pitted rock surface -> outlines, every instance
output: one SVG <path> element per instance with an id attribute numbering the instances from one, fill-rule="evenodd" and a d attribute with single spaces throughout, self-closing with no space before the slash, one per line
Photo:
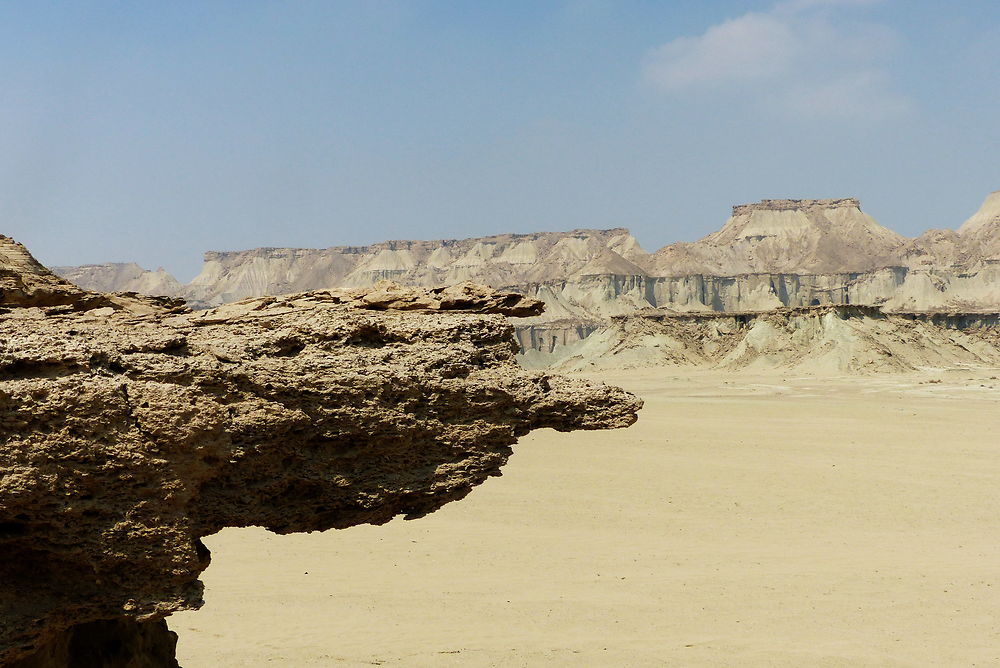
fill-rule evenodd
<path id="1" fill-rule="evenodd" d="M 66 631 L 99 621 L 147 622 L 202 605 L 200 574 L 210 559 L 199 539 L 224 527 L 259 525 L 283 533 L 383 523 L 398 515 L 417 518 L 463 496 L 488 477 L 498 475 L 518 437 L 538 427 L 566 430 L 624 427 L 634 422 L 641 401 L 617 388 L 520 369 L 512 329 L 501 314 L 535 307 L 529 299 L 464 285 L 450 291 L 400 290 L 384 285 L 369 293 L 323 292 L 250 300 L 195 314 L 156 310 L 142 314 L 116 305 L 83 311 L 17 307 L 0 316 L 0 665 L 66 645 Z M 156 644 L 137 636 L 136 646 Z"/>

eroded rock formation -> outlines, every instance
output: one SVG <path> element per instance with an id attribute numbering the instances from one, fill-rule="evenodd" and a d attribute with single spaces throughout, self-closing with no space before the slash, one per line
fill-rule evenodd
<path id="1" fill-rule="evenodd" d="M 27 289 L 8 290 L 0 320 L 0 665 L 62 666 L 93 630 L 129 635 L 118 644 L 156 650 L 126 665 L 173 665 L 155 657 L 173 646 L 161 619 L 176 611 L 202 605 L 200 574 L 210 559 L 199 539 L 224 527 L 259 525 L 281 534 L 385 522 L 398 515 L 417 518 L 465 495 L 476 485 L 499 473 L 518 437 L 538 427 L 566 430 L 623 427 L 632 423 L 642 402 L 620 389 L 521 369 L 515 362 L 516 344 L 504 314 L 538 312 L 537 302 L 468 285 L 438 292 L 382 286 L 372 291 L 330 291 L 248 300 L 197 314 L 138 302 L 80 291 L 58 304 L 32 298 L 34 284 L 51 284 L 53 294 L 75 289 L 51 276 L 26 253 L 20 260 L 32 266 L 32 277 L 19 276 L 20 265 L 7 272 Z M 103 645 L 89 650 L 99 655 L 122 647 Z"/>
<path id="2" fill-rule="evenodd" d="M 369 287 L 381 280 L 390 280 L 404 284 L 428 287 L 471 281 L 496 287 L 551 280 L 584 272 L 642 271 L 630 260 L 645 257 L 645 253 L 626 229 L 581 230 L 561 233 L 509 234 L 458 240 L 421 241 L 389 241 L 368 246 L 318 249 L 268 248 L 231 252 L 207 252 L 201 273 L 179 294 L 198 306 L 211 306 L 247 297 L 335 287 Z"/>
<path id="3" fill-rule="evenodd" d="M 739 313 L 702 312 L 698 313 L 665 312 L 616 317 L 601 325 L 592 324 L 585 332 L 574 322 L 518 326 L 517 336 L 525 352 L 521 359 L 526 366 L 569 370 L 617 369 L 650 366 L 670 366 L 727 369 L 778 369 L 839 374 L 902 372 L 931 368 L 974 367 L 997 368 L 1000 364 L 1000 313 L 887 313 L 875 306 L 825 305 Z"/>
<path id="4" fill-rule="evenodd" d="M 869 271 L 895 263 L 898 249 L 903 245 L 905 238 L 878 224 L 861 210 L 859 201 L 853 198 L 803 200 L 764 200 L 759 203 L 734 206 L 731 216 L 720 230 L 694 243 L 676 243 L 659 250 L 652 257 L 653 274 L 659 276 L 701 275 L 722 276 L 765 273 L 792 273 L 809 274 Z"/>
<path id="5" fill-rule="evenodd" d="M 625 228 L 513 235 L 442 241 L 393 241 L 369 246 L 320 249 L 265 248 L 238 252 L 207 253 L 201 274 L 188 286 L 171 285 L 158 271 L 135 275 L 135 266 L 62 267 L 60 273 L 86 287 L 183 295 L 196 306 L 215 305 L 250 296 L 343 286 L 369 286 L 386 277 L 407 285 L 432 286 L 470 280 L 538 298 L 546 303 L 546 320 L 571 318 L 593 320 L 648 309 L 739 311 L 827 304 L 879 304 L 886 310 L 994 310 L 1000 303 L 1000 191 L 990 194 L 976 213 L 957 229 L 932 230 L 909 240 L 882 226 L 861 210 L 858 199 L 772 199 L 733 206 L 733 213 L 720 230 L 692 243 L 674 243 L 648 255 Z"/>
<path id="6" fill-rule="evenodd" d="M 389 242 L 362 248 L 335 248 L 323 250 L 273 249 L 207 254 L 203 272 L 185 291 L 203 302 L 219 303 L 239 296 L 343 284 L 364 286 L 385 275 L 409 284 L 427 284 L 443 278 L 453 281 L 473 277 L 498 289 L 520 293 L 545 303 L 545 314 L 517 323 L 529 351 L 570 344 L 611 325 L 612 318 L 662 309 L 679 312 L 741 312 L 829 305 L 872 305 L 886 312 L 994 312 L 1000 310 L 1000 191 L 996 191 L 959 229 L 931 230 L 914 239 L 905 238 L 873 221 L 856 198 L 822 199 L 770 199 L 736 206 L 721 229 L 695 242 L 670 244 L 649 256 L 624 228 L 433 242 Z"/>

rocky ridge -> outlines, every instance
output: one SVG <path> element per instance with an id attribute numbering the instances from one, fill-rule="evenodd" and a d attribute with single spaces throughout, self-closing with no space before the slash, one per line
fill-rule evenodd
<path id="1" fill-rule="evenodd" d="M 583 272 L 604 273 L 619 270 L 641 270 L 633 261 L 646 255 L 626 229 L 576 230 L 564 233 L 512 234 L 460 240 L 426 241 L 392 241 L 361 247 L 337 247 L 322 249 L 263 248 L 246 251 L 206 253 L 202 272 L 178 294 L 198 305 L 215 305 L 247 297 L 335 287 L 368 287 L 382 280 L 427 287 L 472 281 L 496 287 L 546 281 Z"/>
<path id="2" fill-rule="evenodd" d="M 1000 311 L 1000 194 L 998 190 L 958 229 L 931 230 L 911 240 L 882 227 L 862 211 L 856 198 L 804 200 L 774 199 L 736 206 L 722 229 L 695 242 L 671 244 L 651 255 L 644 252 L 627 230 L 578 230 L 565 234 L 511 235 L 445 242 L 390 242 L 360 249 L 299 250 L 271 249 L 207 255 L 204 272 L 185 291 L 199 303 L 224 301 L 234 295 L 281 291 L 288 286 L 313 287 L 339 281 L 366 286 L 385 275 L 408 284 L 437 285 L 436 281 L 471 276 L 502 289 L 526 295 L 545 303 L 545 314 L 517 321 L 522 338 L 569 341 L 609 324 L 611 318 L 665 309 L 678 312 L 743 312 L 825 305 L 874 305 L 886 312 L 949 311 Z M 335 258 L 356 258 L 334 273 L 322 268 Z"/>
<path id="3" fill-rule="evenodd" d="M 641 402 L 618 388 L 521 369 L 515 361 L 516 343 L 504 316 L 539 312 L 539 303 L 468 284 L 434 292 L 384 284 L 373 290 L 334 290 L 246 300 L 194 314 L 174 304 L 85 292 L 47 273 L 25 250 L 5 239 L 4 292 L 0 332 L 0 665 L 27 667 L 82 665 L 173 666 L 173 638 L 162 620 L 173 612 L 202 605 L 200 575 L 210 558 L 200 538 L 228 526 L 266 526 L 277 534 L 383 523 L 396 516 L 419 517 L 465 495 L 488 477 L 498 475 L 518 437 L 541 426 L 563 430 L 625 427 L 633 422 Z"/>
<path id="4" fill-rule="evenodd" d="M 369 286 L 382 279 L 429 287 L 471 280 L 539 298 L 547 304 L 546 320 L 572 318 L 591 320 L 652 308 L 703 311 L 737 311 L 825 304 L 879 304 L 886 310 L 993 309 L 1000 303 L 997 281 L 1000 262 L 1000 193 L 989 194 L 979 211 L 957 230 L 933 230 L 909 240 L 881 226 L 861 210 L 858 199 L 772 200 L 733 206 L 733 214 L 721 229 L 696 242 L 671 244 L 651 255 L 644 252 L 627 229 L 589 230 L 429 242 L 395 241 L 369 246 L 320 249 L 262 249 L 224 253 L 208 252 L 203 270 L 191 284 L 178 288 L 159 278 L 138 279 L 130 268 L 128 281 L 107 280 L 117 272 L 102 267 L 60 268 L 62 274 L 86 287 L 125 289 L 144 281 L 162 286 L 159 292 L 183 295 L 195 306 L 215 305 L 244 297 L 338 286 Z"/>

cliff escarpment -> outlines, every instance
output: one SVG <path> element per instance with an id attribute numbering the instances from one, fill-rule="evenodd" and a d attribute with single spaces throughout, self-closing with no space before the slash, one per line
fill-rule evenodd
<path id="1" fill-rule="evenodd" d="M 829 305 L 736 313 L 703 312 L 697 313 L 662 312 L 616 317 L 602 324 L 591 324 L 586 336 L 578 336 L 575 322 L 520 324 L 516 331 L 522 349 L 521 362 L 528 367 L 568 370 L 613 369 L 652 366 L 674 366 L 742 370 L 778 369 L 838 374 L 899 372 L 930 368 L 975 367 L 1000 368 L 1000 313 L 955 313 L 931 312 L 887 313 L 875 306 Z"/>
<path id="2" fill-rule="evenodd" d="M 858 199 L 770 199 L 736 206 L 721 229 L 696 242 L 672 244 L 648 255 L 626 228 L 512 235 L 441 241 L 393 241 L 369 246 L 320 249 L 265 248 L 245 251 L 206 253 L 203 271 L 186 287 L 172 282 L 160 272 L 137 272 L 132 264 L 59 268 L 62 275 L 84 287 L 106 291 L 121 290 L 184 296 L 196 309 L 248 297 L 342 286 L 371 286 L 381 279 L 427 287 L 469 280 L 537 297 L 547 304 L 547 319 L 599 319 L 649 309 L 736 311 L 828 304 L 878 304 L 886 310 L 991 310 L 1000 305 L 998 282 L 1000 262 L 1000 191 L 990 194 L 976 213 L 957 229 L 932 230 L 909 240 L 879 225 L 861 210 Z"/>
<path id="3" fill-rule="evenodd" d="M 85 659 L 107 666 L 174 666 L 171 635 L 162 620 L 172 613 L 202 605 L 200 575 L 210 558 L 200 539 L 225 527 L 264 526 L 277 533 L 323 530 L 423 515 L 462 497 L 503 467 L 518 437 L 539 427 L 567 430 L 624 427 L 632 423 L 642 402 L 618 388 L 521 369 L 515 361 L 517 346 L 505 316 L 538 313 L 537 302 L 468 285 L 445 290 L 417 290 L 383 284 L 374 290 L 325 291 L 247 300 L 197 314 L 75 290 L 79 299 L 23 305 L 25 289 L 4 300 L 0 326 L 0 665 L 69 667 Z M 34 276 L 18 279 L 25 285 L 51 284 L 58 295 L 65 285 L 34 262 Z"/>
<path id="4" fill-rule="evenodd" d="M 335 247 L 324 249 L 263 248 L 246 251 L 206 253 L 202 272 L 179 293 L 195 305 L 215 305 L 247 297 L 335 287 L 367 287 L 382 280 L 427 287 L 471 281 L 492 286 L 512 285 L 543 281 L 584 272 L 608 273 L 608 267 L 614 267 L 614 271 L 643 271 L 632 260 L 646 255 L 626 229 L 576 230 L 564 233 L 513 234 L 460 240 L 424 241 L 392 241 L 361 247 Z"/>
<path id="5" fill-rule="evenodd" d="M 695 242 L 670 244 L 650 255 L 642 250 L 627 229 L 592 230 L 432 242 L 389 242 L 361 248 L 303 249 L 273 249 L 207 254 L 202 274 L 180 292 L 192 298 L 195 306 L 224 302 L 245 296 L 337 285 L 370 285 L 383 278 L 424 286 L 471 278 L 504 290 L 525 295 L 545 303 L 545 314 L 517 322 L 519 330 L 526 332 L 525 351 L 573 345 L 595 333 L 613 331 L 612 319 L 651 311 L 732 313 L 818 306 L 877 305 L 882 313 L 938 312 L 994 312 L 1000 310 L 1000 194 L 998 190 L 987 197 L 979 209 L 959 228 L 931 230 L 911 240 L 883 227 L 862 210 L 858 199 L 769 199 L 735 206 L 722 228 Z M 87 286 L 87 271 L 71 274 Z"/>

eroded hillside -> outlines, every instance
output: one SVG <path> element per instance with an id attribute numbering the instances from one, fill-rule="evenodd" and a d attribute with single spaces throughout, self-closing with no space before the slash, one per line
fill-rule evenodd
<path id="1" fill-rule="evenodd" d="M 86 288 L 184 296 L 195 307 L 207 307 L 247 297 L 333 287 L 371 286 L 383 278 L 410 285 L 437 286 L 469 280 L 530 295 L 547 303 L 547 319 L 596 319 L 654 308 L 688 311 L 739 311 L 827 304 L 874 304 L 889 310 L 995 309 L 1000 302 L 1000 191 L 990 194 L 977 212 L 958 228 L 933 230 L 909 240 L 883 227 L 862 211 L 858 199 L 772 200 L 736 206 L 721 229 L 696 242 L 671 244 L 650 255 L 644 251 L 626 228 L 512 235 L 441 241 L 392 241 L 368 246 L 319 249 L 267 248 L 206 254 L 202 271 L 188 286 L 179 285 L 163 272 L 143 272 L 134 265 L 96 265 L 58 268 L 60 274 Z"/>

